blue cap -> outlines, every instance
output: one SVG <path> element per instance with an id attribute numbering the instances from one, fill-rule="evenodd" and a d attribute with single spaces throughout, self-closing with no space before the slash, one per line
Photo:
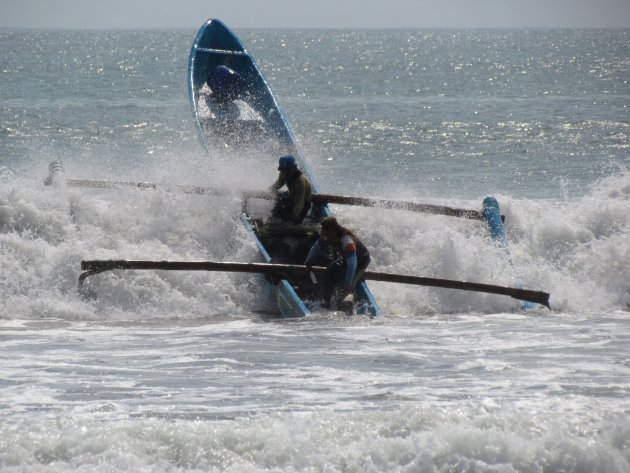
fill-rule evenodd
<path id="1" fill-rule="evenodd" d="M 296 162 L 294 157 L 291 155 L 286 155 L 281 157 L 280 156 L 278 170 L 283 171 L 292 168 L 296 166 Z"/>

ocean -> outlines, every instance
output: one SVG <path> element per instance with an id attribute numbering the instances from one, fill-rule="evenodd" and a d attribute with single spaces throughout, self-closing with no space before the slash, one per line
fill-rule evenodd
<path id="1" fill-rule="evenodd" d="M 505 296 L 375 282 L 368 283 L 385 314 L 377 319 L 325 312 L 299 320 L 278 319 L 264 278 L 247 274 L 143 271 L 111 272 L 89 278 L 97 300 L 83 301 L 76 293 L 81 259 L 259 261 L 256 246 L 239 221 L 241 191 L 267 189 L 278 171 L 247 166 L 220 151 L 207 157 L 198 139 L 187 96 L 187 59 L 196 30 L 3 30 L 0 36 L 0 472 L 365 472 L 621 473 L 630 471 L 630 47 L 630 29 L 336 30 L 250 29 L 236 30 L 266 76 L 299 141 L 301 152 L 317 177 L 321 192 L 412 201 L 480 210 L 485 196 L 496 197 L 505 216 L 509 254 L 491 240 L 482 222 L 389 209 L 333 206 L 334 214 L 361 237 L 371 251 L 373 270 L 549 291 L 551 309 L 522 310 L 518 302 Z M 160 190 L 106 190 L 43 185 L 52 161 L 62 161 L 66 178 L 122 180 L 217 187 L 222 195 L 186 195 Z"/>

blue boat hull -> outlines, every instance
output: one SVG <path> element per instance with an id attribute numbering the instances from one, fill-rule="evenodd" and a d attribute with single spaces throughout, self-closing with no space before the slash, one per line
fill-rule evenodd
<path id="1" fill-rule="evenodd" d="M 295 137 L 265 78 L 255 61 L 235 34 L 217 19 L 210 19 L 202 26 L 197 34 L 190 52 L 188 71 L 189 97 L 194 120 L 203 146 L 209 154 L 228 149 L 246 148 L 250 145 L 261 155 L 261 149 L 266 151 L 261 158 L 261 164 L 266 170 L 276 166 L 278 157 L 287 153 L 295 156 L 301 169 L 311 182 L 314 194 L 319 188 L 315 177 L 299 151 Z M 238 99 L 228 105 L 234 109 L 226 113 L 226 105 L 213 102 L 206 94 L 208 76 L 218 66 L 226 66 L 245 79 L 244 89 Z M 278 308 L 284 317 L 299 317 L 311 314 L 310 308 L 300 297 L 291 283 L 285 279 L 273 284 Z M 381 315 L 381 310 L 364 280 L 357 285 L 357 312 L 375 317 Z M 258 236 L 252 219 L 244 213 L 240 218 L 255 240 L 265 262 L 271 263 L 273 258 Z M 321 217 L 331 214 L 326 204 L 312 209 L 312 213 Z"/>

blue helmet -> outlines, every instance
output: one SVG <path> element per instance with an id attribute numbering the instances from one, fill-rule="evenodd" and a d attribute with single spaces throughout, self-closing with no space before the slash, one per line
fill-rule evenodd
<path id="1" fill-rule="evenodd" d="M 296 162 L 295 158 L 291 155 L 287 155 L 280 157 L 278 170 L 280 171 L 284 171 L 294 167 L 296 167 Z"/>

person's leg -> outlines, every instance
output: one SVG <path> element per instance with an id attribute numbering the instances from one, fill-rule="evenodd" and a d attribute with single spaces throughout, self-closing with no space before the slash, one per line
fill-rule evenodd
<path id="1" fill-rule="evenodd" d="M 346 265 L 343 258 L 339 258 L 330 264 L 320 277 L 319 281 L 322 288 L 322 297 L 325 302 L 329 303 L 336 287 L 342 284 L 345 275 Z"/>
<path id="2" fill-rule="evenodd" d="M 353 291 L 358 283 L 362 278 L 367 268 L 367 266 L 362 268 L 357 268 L 356 272 L 355 270 L 355 275 L 352 282 L 352 285 Z"/>

